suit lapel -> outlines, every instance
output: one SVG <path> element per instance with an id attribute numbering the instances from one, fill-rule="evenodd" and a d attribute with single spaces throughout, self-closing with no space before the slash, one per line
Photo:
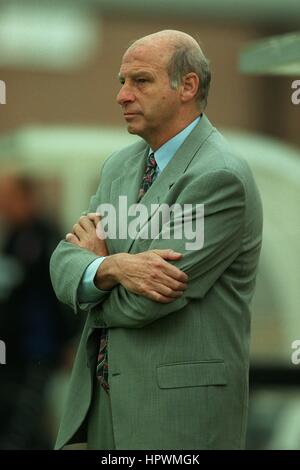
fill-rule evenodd
<path id="1" fill-rule="evenodd" d="M 172 159 L 144 197 L 144 201 L 147 201 L 147 196 L 151 199 L 151 190 L 156 190 L 159 200 L 163 200 L 169 190 L 178 179 L 186 170 L 204 142 L 213 130 L 213 127 L 204 114 L 200 121 L 187 138 L 179 148 Z"/>

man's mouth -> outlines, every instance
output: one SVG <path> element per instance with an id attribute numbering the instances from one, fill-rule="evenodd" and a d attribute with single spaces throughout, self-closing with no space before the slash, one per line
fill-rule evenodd
<path id="1" fill-rule="evenodd" d="M 139 115 L 141 115 L 141 113 L 127 112 L 125 113 L 124 114 L 124 118 L 127 119 L 133 118 Z"/>

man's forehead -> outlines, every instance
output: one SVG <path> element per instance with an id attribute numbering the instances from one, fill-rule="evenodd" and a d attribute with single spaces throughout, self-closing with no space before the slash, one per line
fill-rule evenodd
<path id="1" fill-rule="evenodd" d="M 147 44 L 129 48 L 125 53 L 123 57 L 121 67 L 127 65 L 134 65 L 141 64 L 141 66 L 152 67 L 156 68 L 161 67 L 165 68 L 167 64 L 168 54 L 168 50 L 163 50 L 155 44 Z"/>
<path id="2" fill-rule="evenodd" d="M 136 74 L 140 72 L 144 72 L 150 74 L 154 74 L 162 69 L 163 71 L 163 67 L 159 67 L 157 64 L 157 66 L 144 61 L 139 61 L 135 61 L 127 62 L 123 62 L 121 65 L 119 75 L 123 76 L 124 75 L 129 75 Z"/>

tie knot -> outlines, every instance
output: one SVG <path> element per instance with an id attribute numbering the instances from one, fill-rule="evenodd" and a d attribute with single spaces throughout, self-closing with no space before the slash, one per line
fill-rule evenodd
<path id="1" fill-rule="evenodd" d="M 157 163 L 155 159 L 154 152 L 152 152 L 148 155 L 147 162 L 147 167 L 155 169 L 157 165 Z"/>

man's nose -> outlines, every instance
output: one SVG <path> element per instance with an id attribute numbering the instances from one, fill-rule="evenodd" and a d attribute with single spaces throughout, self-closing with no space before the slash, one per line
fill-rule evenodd
<path id="1" fill-rule="evenodd" d="M 132 102 L 135 100 L 135 96 L 129 86 L 124 84 L 120 90 L 116 98 L 119 105 L 120 104 L 122 106 L 126 104 L 127 103 Z"/>

